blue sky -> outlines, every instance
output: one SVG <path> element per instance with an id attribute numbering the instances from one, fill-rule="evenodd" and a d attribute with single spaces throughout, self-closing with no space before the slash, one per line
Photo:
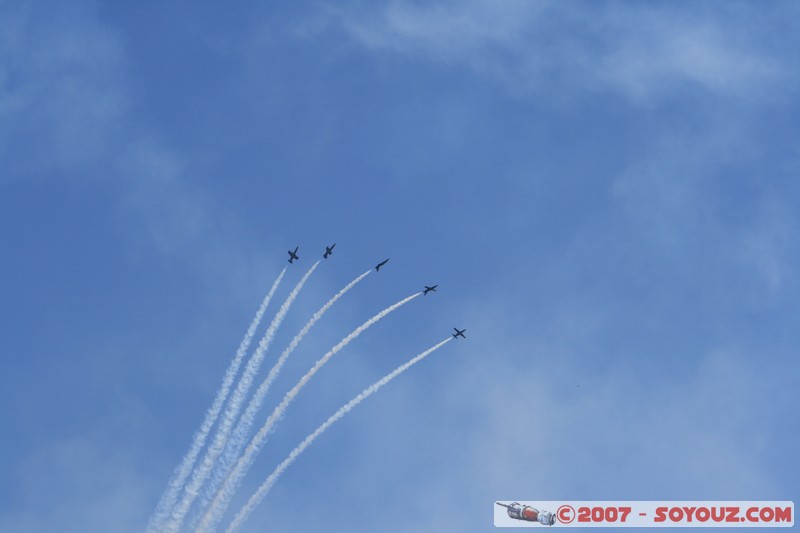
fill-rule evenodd
<path id="1" fill-rule="evenodd" d="M 372 314 L 430 283 L 440 291 L 410 303 L 353 342 L 311 382 L 271 440 L 239 493 L 242 502 L 301 439 L 364 387 L 446 336 L 453 326 L 468 327 L 468 340 L 450 343 L 363 404 L 324 435 L 286 472 L 244 531 L 490 531 L 494 500 L 797 500 L 798 426 L 800 213 L 797 7 L 794 3 L 436 2 L 256 3 L 0 2 L 0 314 L 0 429 L 0 531 L 141 531 L 210 403 L 252 315 L 296 244 L 302 261 L 288 271 L 272 313 L 327 243 L 338 242 L 334 255 L 314 273 L 280 330 L 264 370 L 318 307 L 350 280 L 388 256 L 387 270 L 371 275 L 331 310 L 295 352 L 268 401 L 272 405 L 319 356 Z"/>

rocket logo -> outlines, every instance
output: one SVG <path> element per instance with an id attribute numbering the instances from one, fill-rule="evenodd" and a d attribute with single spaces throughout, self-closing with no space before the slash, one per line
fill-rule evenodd
<path id="1" fill-rule="evenodd" d="M 506 508 L 509 516 L 514 519 L 532 522 L 538 522 L 543 525 L 552 526 L 555 522 L 556 518 L 553 513 L 546 511 L 542 511 L 530 506 L 524 506 L 517 502 L 505 504 L 496 501 L 496 504 Z"/>

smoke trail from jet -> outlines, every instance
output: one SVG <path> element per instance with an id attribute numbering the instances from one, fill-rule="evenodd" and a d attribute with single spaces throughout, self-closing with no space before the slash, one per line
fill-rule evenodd
<path id="1" fill-rule="evenodd" d="M 318 260 L 306 273 L 287 298 L 273 319 L 265 334 L 262 338 L 257 349 L 248 362 L 236 388 L 230 398 L 212 443 L 207 450 L 202 462 L 195 468 L 190 483 L 184 487 L 183 497 L 180 502 L 172 511 L 166 530 L 172 532 L 177 532 L 180 528 L 184 519 L 199 491 L 212 469 L 216 460 L 222 452 L 243 402 L 276 332 L 293 302 L 307 280 L 319 264 Z"/>
<path id="2" fill-rule="evenodd" d="M 270 371 L 266 379 L 262 382 L 236 426 L 227 443 L 224 452 L 215 466 L 211 479 L 204 489 L 204 499 L 200 506 L 201 510 L 207 507 L 220 485 L 225 479 L 246 442 L 247 437 L 265 397 L 289 356 L 314 325 L 333 304 L 368 275 L 372 270 L 372 268 L 352 281 L 341 290 L 319 309 L 293 339 Z"/>
<path id="3" fill-rule="evenodd" d="M 302 441 L 278 466 L 267 478 L 237 514 L 227 529 L 227 533 L 232 533 L 240 527 L 268 493 L 277 480 L 283 473 L 309 445 L 332 425 L 347 414 L 360 403 L 373 394 L 396 377 L 421 360 L 454 338 L 449 337 L 413 358 L 365 389 L 358 395 L 342 407 Z"/>
<path id="4" fill-rule="evenodd" d="M 242 479 L 260 451 L 274 426 L 280 421 L 289 405 L 305 385 L 328 360 L 364 331 L 390 313 L 423 293 L 419 292 L 400 301 L 378 313 L 353 331 L 322 357 L 298 382 L 284 397 L 280 404 L 276 407 L 263 426 L 251 441 L 217 493 L 210 507 L 204 516 L 197 531 L 209 531 L 221 518 Z"/>
<path id="5" fill-rule="evenodd" d="M 175 470 L 164 492 L 148 525 L 148 532 L 160 531 L 169 515 L 170 511 L 175 504 L 182 488 L 190 474 L 196 460 L 206 441 L 208 435 L 218 417 L 227 398 L 240 366 L 266 310 L 286 271 L 286 266 L 274 282 L 268 293 L 263 300 L 243 338 L 234 357 L 224 375 L 222 383 L 212 404 L 208 410 L 200 428 L 195 434 L 190 448 L 179 465 Z"/>

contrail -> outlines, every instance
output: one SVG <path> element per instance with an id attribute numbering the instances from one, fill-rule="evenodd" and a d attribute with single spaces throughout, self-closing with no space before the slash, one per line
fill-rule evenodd
<path id="1" fill-rule="evenodd" d="M 451 336 L 413 358 L 364 390 L 330 417 L 312 433 L 305 438 L 278 466 L 267 478 L 237 514 L 227 529 L 227 533 L 232 533 L 240 527 L 267 494 L 280 476 L 311 443 L 337 421 L 344 416 L 360 403 L 396 377 L 440 347 L 453 339 Z"/>
<path id="2" fill-rule="evenodd" d="M 221 411 L 243 359 L 267 308 L 286 271 L 286 266 L 274 282 L 270 290 L 263 300 L 245 335 L 242 340 L 234 357 L 224 375 L 223 381 L 211 406 L 207 412 L 200 429 L 195 433 L 191 446 L 179 466 L 175 469 L 148 525 L 147 532 L 160 531 L 169 515 L 170 511 L 175 504 L 182 488 L 188 477 L 212 427 L 216 421 Z"/>
<path id="3" fill-rule="evenodd" d="M 216 460 L 222 452 L 246 395 L 280 324 L 300 291 L 307 280 L 317 267 L 320 261 L 317 261 L 306 273 L 300 281 L 294 288 L 273 319 L 254 354 L 250 358 L 235 390 L 231 396 L 216 433 L 213 441 L 207 450 L 202 462 L 195 468 L 190 482 L 184 489 L 183 496 L 179 504 L 173 509 L 166 530 L 172 532 L 177 532 L 197 495 L 201 486 L 208 476 Z"/>
<path id="4" fill-rule="evenodd" d="M 204 489 L 205 497 L 199 508 L 205 509 L 213 498 L 217 490 L 228 474 L 239 455 L 265 397 L 289 356 L 314 325 L 334 303 L 368 275 L 372 270 L 372 268 L 352 281 L 341 290 L 319 309 L 293 339 L 270 371 L 267 377 L 261 384 L 242 415 L 225 447 L 224 452 L 217 463 L 212 474 L 212 478 Z"/>
<path id="5" fill-rule="evenodd" d="M 289 405 L 303 387 L 326 362 L 345 346 L 373 324 L 401 306 L 423 294 L 419 292 L 400 301 L 378 313 L 353 331 L 320 359 L 315 364 L 284 397 L 281 403 L 276 407 L 263 426 L 251 441 L 217 493 L 210 507 L 204 516 L 197 531 L 207 531 L 220 520 L 236 490 L 239 484 L 266 441 L 275 424 L 282 418 Z"/>

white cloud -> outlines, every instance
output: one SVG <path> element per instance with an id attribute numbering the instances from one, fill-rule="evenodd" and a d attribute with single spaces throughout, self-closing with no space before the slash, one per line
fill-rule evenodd
<path id="1" fill-rule="evenodd" d="M 604 34 L 609 46 L 608 52 L 599 56 L 598 78 L 612 87 L 621 91 L 634 101 L 643 102 L 655 96 L 663 96 L 683 90 L 703 89 L 711 94 L 738 97 L 756 96 L 784 75 L 780 61 L 760 48 L 757 34 L 741 30 L 747 25 L 746 13 L 724 23 L 714 13 L 702 12 L 695 14 L 659 10 L 645 11 L 616 9 L 606 17 Z"/>
<path id="2" fill-rule="evenodd" d="M 13 509 L 4 509 L 0 516 L 0 528 L 4 531 L 74 532 L 97 531 L 140 531 L 150 509 L 149 481 L 134 466 L 143 459 L 128 446 L 119 442 L 108 431 L 92 430 L 81 434 L 53 436 L 52 440 L 40 442 L 18 461 L 18 467 L 8 475 L 21 481 L 16 485 L 17 497 L 22 504 Z"/>
<path id="3" fill-rule="evenodd" d="M 202 195 L 187 183 L 184 165 L 176 153 L 141 135 L 138 140 L 125 148 L 119 156 L 118 173 L 124 178 L 126 187 L 121 191 L 121 199 L 125 206 L 144 217 L 146 227 L 155 243 L 161 251 L 167 253 L 183 250 L 188 246 L 198 244 L 210 230 L 204 199 Z"/>
<path id="4" fill-rule="evenodd" d="M 342 13 L 344 26 L 364 44 L 373 48 L 388 48 L 403 52 L 431 53 L 437 60 L 462 61 L 465 55 L 493 46 L 509 47 L 523 40 L 526 22 L 541 9 L 542 4 L 514 1 L 497 4 L 471 1 L 449 6 L 440 4 L 421 7 L 409 3 L 392 2 L 382 11 L 363 18 Z"/>
<path id="5" fill-rule="evenodd" d="M 592 4 L 533 2 L 452 2 L 421 6 L 410 2 L 392 1 L 375 10 L 340 10 L 335 15 L 345 29 L 357 42 L 374 51 L 388 50 L 438 62 L 466 66 L 479 75 L 499 80 L 512 93 L 543 93 L 549 96 L 609 91 L 623 95 L 633 103 L 647 105 L 683 89 L 700 89 L 711 95 L 763 99 L 771 87 L 786 76 L 786 68 L 759 45 L 757 32 L 749 26 L 753 15 L 745 9 L 726 8 L 720 13 L 697 9 L 690 13 L 673 7 L 633 6 L 629 4 L 604 4 L 602 8 Z"/>
<path id="6" fill-rule="evenodd" d="M 3 180 L 26 177 L 41 172 L 89 161 L 101 156 L 118 121 L 123 117 L 127 104 L 123 81 L 123 54 L 121 45 L 115 35 L 96 20 L 94 16 L 75 3 L 57 10 L 64 23 L 55 23 L 52 17 L 43 17 L 29 4 L 4 6 L 4 16 L 0 17 L 3 43 L 0 47 L 0 142 L 0 162 L 5 168 Z"/>
<path id="7" fill-rule="evenodd" d="M 614 364 L 599 372 L 585 372 L 579 358 L 547 364 L 543 352 L 529 349 L 531 359 L 526 365 L 502 356 L 517 349 L 514 342 L 495 346 L 491 352 L 468 344 L 451 345 L 437 357 L 453 359 L 453 365 L 427 363 L 450 371 L 435 371 L 432 383 L 424 383 L 425 369 L 418 368 L 415 377 L 398 381 L 318 443 L 297 468 L 317 475 L 291 472 L 259 512 L 261 522 L 249 524 L 254 532 L 260 523 L 292 523 L 293 509 L 286 499 L 299 493 L 314 502 L 319 516 L 307 516 L 302 527 L 312 530 L 322 522 L 334 529 L 372 531 L 383 519 L 374 513 L 353 514 L 353 509 L 392 504 L 405 509 L 402 517 L 387 526 L 393 531 L 483 531 L 490 528 L 492 503 L 499 499 L 741 499 L 753 494 L 777 494 L 778 488 L 767 452 L 785 436 L 770 430 L 778 416 L 763 391 L 786 387 L 789 379 L 766 369 L 757 357 L 732 348 L 711 349 L 680 375 L 661 377 Z M 310 486 L 297 480 L 301 475 L 311 475 Z"/>
<path id="8" fill-rule="evenodd" d="M 109 188 L 116 193 L 116 199 L 136 217 L 142 218 L 151 238 L 162 252 L 175 252 L 196 244 L 209 228 L 204 198 L 186 177 L 184 166 L 175 152 L 151 134 L 149 124 L 138 124 L 129 107 L 130 93 L 126 53 L 120 36 L 87 5 L 75 3 L 54 8 L 45 17 L 31 4 L 8 6 L 0 24 L 0 116 L 0 183 L 16 180 L 52 179 L 114 182 Z"/>
<path id="9" fill-rule="evenodd" d="M 691 130 L 685 128 L 665 129 L 646 152 L 631 162 L 611 183 L 609 195 L 627 219 L 633 232 L 646 239 L 649 249 L 696 267 L 696 279 L 701 279 L 715 269 L 714 282 L 736 280 L 738 294 L 742 295 L 746 304 L 761 307 L 781 296 L 779 290 L 794 286 L 793 265 L 797 260 L 797 248 L 790 236 L 797 222 L 796 215 L 771 185 L 769 176 L 742 177 L 740 169 L 757 169 L 764 157 L 763 148 L 741 118 L 715 116 L 710 120 L 698 119 Z M 733 209 L 732 201 L 738 202 L 736 220 L 724 213 Z"/>
<path id="10" fill-rule="evenodd" d="M 798 221 L 795 213 L 787 206 L 785 201 L 773 195 L 767 195 L 759 204 L 757 213 L 752 223 L 742 231 L 738 239 L 733 244 L 732 254 L 736 254 L 745 266 L 753 270 L 761 283 L 761 287 L 770 297 L 777 297 L 780 290 L 795 289 L 797 284 L 796 269 L 798 248 L 794 236 Z"/>

